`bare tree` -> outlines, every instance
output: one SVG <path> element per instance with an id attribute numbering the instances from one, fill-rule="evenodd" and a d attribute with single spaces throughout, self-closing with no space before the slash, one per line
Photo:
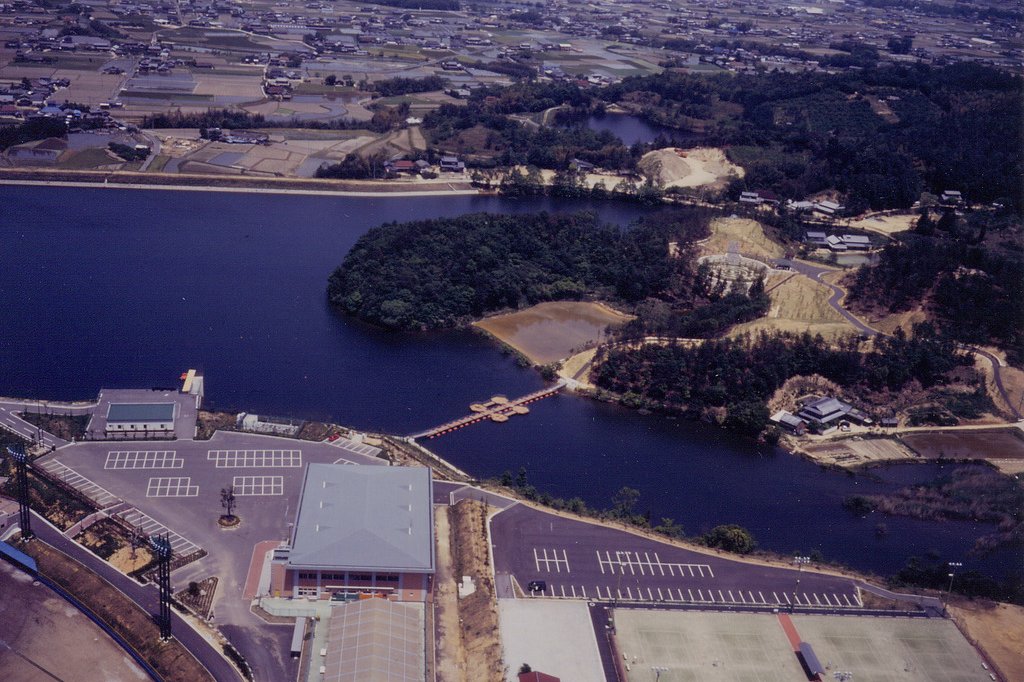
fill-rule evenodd
<path id="1" fill-rule="evenodd" d="M 233 490 L 233 486 L 229 486 L 221 489 L 221 503 L 226 512 L 225 516 L 229 519 L 234 519 L 233 511 L 236 503 L 236 498 Z"/>

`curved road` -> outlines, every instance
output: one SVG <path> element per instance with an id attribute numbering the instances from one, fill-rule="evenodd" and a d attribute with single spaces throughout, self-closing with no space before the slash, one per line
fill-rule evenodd
<path id="1" fill-rule="evenodd" d="M 842 304 L 847 292 L 840 287 L 822 280 L 824 274 L 836 271 L 831 268 L 815 266 L 803 261 L 786 259 L 775 259 L 772 264 L 785 266 L 829 288 L 832 292 L 828 304 L 854 326 L 858 331 L 867 336 L 874 336 L 882 333 L 866 324 L 846 309 Z M 1001 370 L 1002 364 L 998 357 L 989 352 L 976 347 L 965 344 L 958 344 L 958 347 L 986 359 L 992 366 L 994 383 L 1008 409 L 1015 420 L 1021 420 L 1022 415 L 1013 404 L 1002 380 Z"/>
<path id="2" fill-rule="evenodd" d="M 34 522 L 33 531 L 37 537 L 97 573 L 149 614 L 157 614 L 159 595 L 155 584 L 144 586 L 124 575 L 72 540 L 66 537 L 33 511 Z M 210 641 L 187 623 L 177 612 L 172 609 L 172 634 L 211 674 L 217 682 L 240 682 L 242 677 L 222 654 Z"/>
<path id="3" fill-rule="evenodd" d="M 39 442 L 53 449 L 68 445 L 67 441 L 41 429 L 21 418 L 18 414 L 30 411 L 46 412 L 50 414 L 82 415 L 88 414 L 95 408 L 96 404 L 80 404 L 54 403 L 35 401 L 16 400 L 5 398 L 0 398 L 0 427 L 30 441 Z"/>

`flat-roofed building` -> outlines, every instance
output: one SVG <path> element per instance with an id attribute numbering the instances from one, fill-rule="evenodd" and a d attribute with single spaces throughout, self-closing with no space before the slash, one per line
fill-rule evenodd
<path id="1" fill-rule="evenodd" d="M 174 431 L 175 403 L 109 403 L 106 419 L 106 432 L 129 431 L 160 432 Z"/>
<path id="2" fill-rule="evenodd" d="M 430 472 L 427 468 L 315 464 L 308 464 L 289 548 L 277 549 L 272 567 L 272 591 L 281 596 L 350 599 L 370 594 L 406 601 L 420 601 L 426 599 L 435 567 L 433 530 L 432 483 Z"/>

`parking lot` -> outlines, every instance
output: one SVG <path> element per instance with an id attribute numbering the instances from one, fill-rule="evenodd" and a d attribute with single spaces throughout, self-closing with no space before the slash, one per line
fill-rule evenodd
<path id="1" fill-rule="evenodd" d="M 254 547 L 261 542 L 287 539 L 295 515 L 305 464 L 310 462 L 348 464 L 385 465 L 386 461 L 369 455 L 375 448 L 341 439 L 328 444 L 257 434 L 221 431 L 205 442 L 181 438 L 173 441 L 83 442 L 67 445 L 35 462 L 39 466 L 87 495 L 109 512 L 149 535 L 168 535 L 176 557 L 197 556 L 201 549 L 208 554 L 171 572 L 175 588 L 216 575 L 219 579 L 213 606 L 216 621 L 252 663 L 267 670 L 285 670 L 289 632 L 274 630 L 269 634 L 279 645 L 270 646 L 264 624 L 249 612 L 249 602 L 243 592 Z M 233 512 L 242 521 L 230 530 L 219 527 L 218 519 L 225 511 L 221 503 L 221 490 L 233 485 L 236 502 Z"/>
<path id="2" fill-rule="evenodd" d="M 491 531 L 500 596 L 512 596 L 501 584 L 510 577 L 530 596 L 629 602 L 650 602 L 741 607 L 847 610 L 863 606 L 852 579 L 733 560 L 713 552 L 696 552 L 602 525 L 573 520 L 518 504 L 492 517 Z M 531 581 L 542 581 L 543 590 L 530 591 L 526 588 Z"/>

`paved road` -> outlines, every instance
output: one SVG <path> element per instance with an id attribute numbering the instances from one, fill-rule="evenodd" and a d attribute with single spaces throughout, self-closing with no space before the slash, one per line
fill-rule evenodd
<path id="1" fill-rule="evenodd" d="M 824 274 L 835 271 L 829 268 L 815 266 L 804 261 L 784 259 L 776 259 L 773 264 L 786 266 L 828 287 L 832 292 L 828 302 L 830 306 L 840 314 L 864 335 L 873 336 L 882 333 L 869 326 L 847 310 L 842 304 L 847 293 L 841 288 L 820 279 Z M 1023 414 L 1013 405 L 1009 395 L 1004 386 L 1001 373 L 1002 364 L 996 356 L 982 349 L 964 344 L 960 344 L 961 349 L 969 351 L 986 359 L 992 367 L 994 383 L 1008 408 L 1015 420 L 1020 420 Z"/>
<path id="2" fill-rule="evenodd" d="M 545 581 L 543 596 L 607 601 L 748 607 L 795 607 L 839 612 L 862 608 L 855 582 L 850 578 L 741 562 L 726 557 L 689 550 L 605 526 L 579 521 L 518 504 L 495 515 L 490 523 L 496 574 L 510 574 L 524 590 L 530 581 Z"/>
<path id="3" fill-rule="evenodd" d="M 519 502 L 515 499 L 488 491 L 462 483 L 435 480 L 433 484 L 433 503 L 449 505 L 454 504 L 463 499 L 473 499 L 483 501 L 499 509 L 505 509 Z"/>
<path id="4" fill-rule="evenodd" d="M 1021 420 L 1022 416 L 1018 408 L 1013 405 L 1009 395 L 1003 384 L 1001 372 L 1002 365 L 999 359 L 994 355 L 988 352 L 973 346 L 964 346 L 962 347 L 988 360 L 992 367 L 994 382 L 1005 403 L 1015 419 Z"/>
<path id="5" fill-rule="evenodd" d="M 864 323 L 841 305 L 846 293 L 842 288 L 824 281 L 820 278 L 826 273 L 835 272 L 835 269 L 831 268 L 814 266 L 804 261 L 784 259 L 776 259 L 773 264 L 786 266 L 829 288 L 832 292 L 828 302 L 830 306 L 854 326 L 857 330 L 866 335 L 873 336 L 880 333 Z"/>
<path id="6" fill-rule="evenodd" d="M 121 573 L 72 540 L 67 538 L 55 528 L 33 512 L 33 530 L 37 537 L 83 564 L 104 578 L 148 613 L 158 614 L 158 592 L 155 585 L 141 585 Z M 219 682 L 235 682 L 242 679 L 235 669 L 211 643 L 186 623 L 176 611 L 172 610 L 172 635 L 187 648 L 213 676 Z"/>
<path id="7" fill-rule="evenodd" d="M 2 400 L 0 404 L 0 427 L 5 429 L 31 441 L 39 441 L 53 449 L 66 445 L 67 441 L 40 429 L 36 426 L 20 418 L 16 413 L 22 413 L 28 411 L 47 410 L 54 414 L 87 414 L 93 406 L 71 406 L 44 404 L 31 402 Z"/>

